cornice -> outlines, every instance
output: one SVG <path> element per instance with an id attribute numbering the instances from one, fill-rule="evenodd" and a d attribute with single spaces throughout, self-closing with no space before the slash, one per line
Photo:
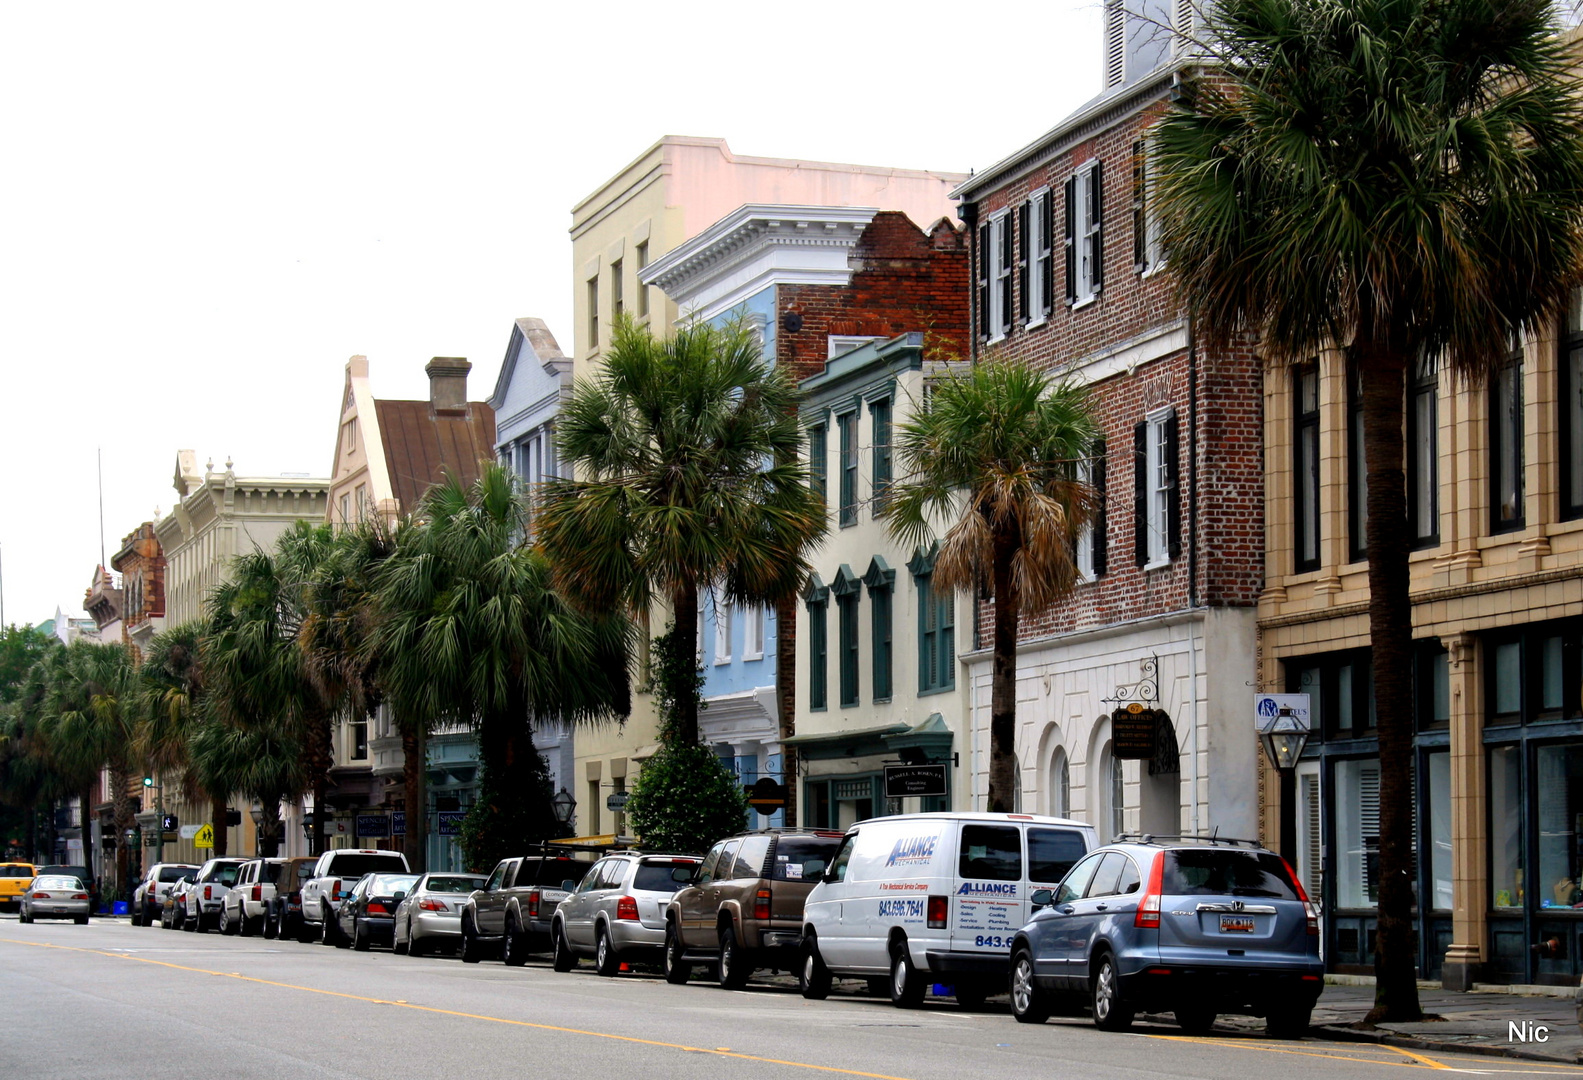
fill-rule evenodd
<path id="1" fill-rule="evenodd" d="M 675 300 L 678 291 L 690 288 L 695 292 L 702 278 L 769 248 L 851 249 L 879 210 L 871 207 L 827 207 L 787 204 L 746 204 L 649 265 L 639 276 L 644 285 L 657 285 Z"/>

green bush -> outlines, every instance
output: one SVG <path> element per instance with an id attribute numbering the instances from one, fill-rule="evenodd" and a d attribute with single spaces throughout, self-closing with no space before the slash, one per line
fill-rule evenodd
<path id="1" fill-rule="evenodd" d="M 522 855 L 543 841 L 556 838 L 559 834 L 551 800 L 551 783 L 547 765 L 529 741 L 529 751 L 510 767 L 497 770 L 480 765 L 479 796 L 462 821 L 459 840 L 467 867 L 472 872 L 489 873 L 501 859 Z"/>
<path id="2" fill-rule="evenodd" d="M 665 746 L 642 765 L 626 808 L 633 833 L 640 837 L 644 849 L 672 852 L 704 852 L 717 840 L 743 830 L 748 810 L 746 795 L 736 775 L 706 746 Z"/>

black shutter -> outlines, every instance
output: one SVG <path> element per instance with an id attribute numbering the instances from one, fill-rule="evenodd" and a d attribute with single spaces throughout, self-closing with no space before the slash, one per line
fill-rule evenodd
<path id="1" fill-rule="evenodd" d="M 987 339 L 989 335 L 990 309 L 991 251 L 991 226 L 987 223 L 979 227 L 978 234 L 979 255 L 978 264 L 979 275 L 978 288 L 978 335 L 980 339 Z"/>
<path id="2" fill-rule="evenodd" d="M 1092 262 L 1092 286 L 1095 293 L 1101 291 L 1103 284 L 1103 211 L 1102 202 L 1103 196 L 1102 163 L 1096 160 L 1089 175 L 1090 186 L 1088 204 L 1088 211 L 1092 230 L 1090 235 L 1091 245 L 1090 251 Z"/>
<path id="3" fill-rule="evenodd" d="M 1148 542 L 1147 487 L 1148 481 L 1147 458 L 1147 423 L 1139 422 L 1134 428 L 1135 517 L 1134 526 L 1135 564 L 1141 568 L 1148 563 Z"/>
<path id="4" fill-rule="evenodd" d="M 1104 438 L 1097 438 L 1092 449 L 1091 478 L 1098 497 L 1098 505 L 1092 528 L 1093 556 L 1092 564 L 1095 577 L 1103 576 L 1107 570 L 1107 471 L 1106 442 Z"/>
<path id="5" fill-rule="evenodd" d="M 1007 213 L 1000 219 L 1001 229 L 1000 274 L 999 279 L 1001 314 L 1000 332 L 1005 335 L 1013 323 L 1014 315 L 1012 292 L 1012 272 L 1014 261 L 1013 214 Z"/>
<path id="6" fill-rule="evenodd" d="M 1163 455 L 1169 486 L 1167 505 L 1166 533 L 1169 556 L 1173 561 L 1181 556 L 1180 504 L 1181 496 L 1179 478 L 1179 420 L 1174 414 L 1164 424 L 1164 436 Z"/>
<path id="7" fill-rule="evenodd" d="M 1077 176 L 1069 177 L 1064 186 L 1064 218 L 1065 238 L 1064 242 L 1065 262 L 1065 294 L 1068 305 L 1076 300 L 1076 261 L 1077 245 L 1076 230 L 1078 224 L 1075 219 L 1075 198 L 1077 187 Z"/>
<path id="8" fill-rule="evenodd" d="M 1147 270 L 1147 226 L 1145 193 L 1146 187 L 1146 168 L 1143 142 L 1133 143 L 1133 184 L 1132 211 L 1134 238 L 1134 269 L 1140 273 Z"/>
<path id="9" fill-rule="evenodd" d="M 1017 226 L 1018 232 L 1017 243 L 1018 259 L 1017 268 L 1019 317 L 1024 322 L 1028 320 L 1030 312 L 1029 281 L 1030 218 L 1031 202 L 1024 202 L 1019 208 L 1017 214 Z"/>
<path id="10" fill-rule="evenodd" d="M 1053 239 L 1054 235 L 1053 220 L 1053 192 L 1047 191 L 1041 197 L 1041 214 L 1040 221 L 1043 245 L 1041 255 L 1044 265 L 1042 280 L 1042 296 L 1043 312 L 1047 314 L 1053 310 Z"/>

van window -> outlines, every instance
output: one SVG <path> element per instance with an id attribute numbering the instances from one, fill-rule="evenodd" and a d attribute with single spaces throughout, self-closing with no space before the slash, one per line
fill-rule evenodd
<path id="1" fill-rule="evenodd" d="M 1087 886 L 1103 858 L 1105 853 L 1100 852 L 1089 856 L 1076 864 L 1059 886 L 1054 899 L 1055 904 L 1065 904 L 1082 897 Z"/>
<path id="2" fill-rule="evenodd" d="M 1028 834 L 1029 879 L 1041 883 L 1058 883 L 1087 850 L 1082 833 L 1069 829 L 1029 828 Z"/>
<path id="3" fill-rule="evenodd" d="M 846 837 L 830 866 L 829 873 L 831 880 L 838 882 L 845 880 L 848 867 L 857 839 L 857 833 Z"/>
<path id="4" fill-rule="evenodd" d="M 822 877 L 842 842 L 839 838 L 827 836 L 789 836 L 781 835 L 776 844 L 771 876 L 773 880 L 817 882 Z M 845 860 L 850 860 L 851 850 L 850 844 L 846 844 L 841 877 L 835 880 L 844 880 Z"/>
<path id="5" fill-rule="evenodd" d="M 1021 880 L 1022 874 L 1021 830 L 1015 826 L 963 824 L 959 860 L 959 876 L 966 878 L 989 880 Z"/>
<path id="6" fill-rule="evenodd" d="M 732 877 L 738 879 L 757 878 L 762 875 L 765 860 L 768 854 L 771 838 L 768 834 L 745 837 L 735 860 Z"/>

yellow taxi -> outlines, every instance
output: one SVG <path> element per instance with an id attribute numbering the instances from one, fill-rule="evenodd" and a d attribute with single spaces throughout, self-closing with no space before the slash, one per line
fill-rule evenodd
<path id="1" fill-rule="evenodd" d="M 16 862 L 0 862 L 0 909 L 19 910 L 22 896 L 30 886 L 36 874 L 36 865 Z"/>

